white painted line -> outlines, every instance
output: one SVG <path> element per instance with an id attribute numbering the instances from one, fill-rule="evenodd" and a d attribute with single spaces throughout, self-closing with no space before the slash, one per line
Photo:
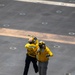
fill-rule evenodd
<path id="1" fill-rule="evenodd" d="M 70 7 L 75 7 L 75 4 L 74 3 L 70 3 L 60 2 L 52 1 L 48 1 L 36 0 L 14 0 L 17 1 L 27 2 L 38 3 L 44 4 L 53 5 L 63 6 Z"/>

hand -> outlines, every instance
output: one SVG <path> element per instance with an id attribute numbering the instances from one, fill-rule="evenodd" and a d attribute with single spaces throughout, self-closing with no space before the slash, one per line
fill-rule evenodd
<path id="1" fill-rule="evenodd" d="M 50 57 L 49 53 L 48 55 L 47 53 L 46 57 Z"/>

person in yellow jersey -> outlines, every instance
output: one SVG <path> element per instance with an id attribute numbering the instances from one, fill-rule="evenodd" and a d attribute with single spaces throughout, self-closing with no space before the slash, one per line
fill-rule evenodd
<path id="1" fill-rule="evenodd" d="M 33 64 L 33 67 L 36 74 L 38 72 L 38 68 L 37 64 L 36 53 L 39 47 L 38 44 L 38 39 L 35 37 L 30 37 L 27 44 L 26 43 L 25 47 L 27 50 L 25 62 L 25 65 L 23 75 L 28 75 L 28 73 L 30 62 L 34 63 Z"/>
<path id="2" fill-rule="evenodd" d="M 49 57 L 52 57 L 53 55 L 52 50 L 51 52 L 50 48 L 47 47 L 45 43 L 46 42 L 40 41 L 39 44 L 39 48 L 37 52 L 37 56 L 36 57 L 38 61 L 38 65 L 39 75 L 47 75 L 47 69 Z"/>

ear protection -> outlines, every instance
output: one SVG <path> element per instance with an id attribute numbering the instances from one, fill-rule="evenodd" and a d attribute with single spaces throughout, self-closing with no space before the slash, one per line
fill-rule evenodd
<path id="1" fill-rule="evenodd" d="M 29 38 L 28 42 L 31 44 L 35 43 L 36 41 L 37 40 L 33 38 Z"/>
<path id="2" fill-rule="evenodd" d="M 46 47 L 45 42 L 41 41 L 39 43 L 39 47 L 41 48 L 45 48 Z"/>

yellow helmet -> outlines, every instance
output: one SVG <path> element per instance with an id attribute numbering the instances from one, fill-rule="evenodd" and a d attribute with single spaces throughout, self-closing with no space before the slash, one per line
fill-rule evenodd
<path id="1" fill-rule="evenodd" d="M 45 42 L 41 41 L 39 43 L 39 47 L 42 48 L 46 48 Z"/>

